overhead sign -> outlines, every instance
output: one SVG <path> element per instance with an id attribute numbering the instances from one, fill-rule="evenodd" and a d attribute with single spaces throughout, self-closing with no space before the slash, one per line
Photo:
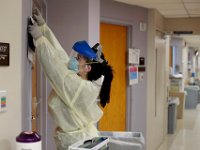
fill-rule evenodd
<path id="1" fill-rule="evenodd" d="M 4 43 L 0 42 L 0 66 L 9 66 L 9 43 Z"/>

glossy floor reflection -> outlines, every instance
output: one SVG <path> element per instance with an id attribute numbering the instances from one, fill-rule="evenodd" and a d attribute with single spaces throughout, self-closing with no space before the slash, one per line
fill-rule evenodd
<path id="1" fill-rule="evenodd" d="M 159 149 L 160 150 L 200 150 L 200 104 L 199 106 L 198 104 L 197 109 L 191 110 L 185 110 L 184 119 L 182 120 L 178 120 L 177 125 L 177 129 L 175 133 L 175 134 L 168 135 L 166 140 L 165 141 L 161 146 Z"/>

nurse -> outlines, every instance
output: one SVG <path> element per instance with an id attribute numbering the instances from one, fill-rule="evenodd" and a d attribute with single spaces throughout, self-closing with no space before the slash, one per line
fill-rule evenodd
<path id="1" fill-rule="evenodd" d="M 98 131 L 95 125 L 104 114 L 97 103 L 97 98 L 100 98 L 100 105 L 104 108 L 108 102 L 109 104 L 111 83 L 113 78 L 113 72 L 111 67 L 105 59 L 103 53 L 102 53 L 100 44 L 97 44 L 91 48 L 86 41 L 78 41 L 73 46 L 74 53 L 73 51 L 69 57 L 64 49 L 63 49 L 54 35 L 45 22 L 38 10 L 33 11 L 33 17 L 36 23 L 28 27 L 29 32 L 35 40 L 36 52 L 37 57 L 49 82 L 50 82 L 52 89 L 48 99 L 49 112 L 55 121 L 57 126 L 54 139 L 58 150 L 67 150 L 70 145 L 80 140 L 98 136 Z M 103 76 L 104 78 L 102 85 L 97 84 L 95 81 Z"/>

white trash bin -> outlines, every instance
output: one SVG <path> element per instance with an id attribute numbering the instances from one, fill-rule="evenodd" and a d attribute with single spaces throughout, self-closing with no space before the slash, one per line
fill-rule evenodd
<path id="1" fill-rule="evenodd" d="M 109 137 L 109 150 L 141 150 L 143 147 L 145 143 L 144 137 L 143 136 L 141 132 L 99 132 L 100 136 L 104 136 Z"/>

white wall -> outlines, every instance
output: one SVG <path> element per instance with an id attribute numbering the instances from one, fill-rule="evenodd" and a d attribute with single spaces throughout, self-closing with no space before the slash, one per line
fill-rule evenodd
<path id="1" fill-rule="evenodd" d="M 189 50 L 188 47 L 184 47 L 182 50 L 182 58 L 183 62 L 182 60 L 183 72 L 182 70 L 183 74 L 183 81 L 184 83 L 182 84 L 187 83 L 189 77 L 188 74 L 188 54 Z M 180 55 L 179 57 L 181 57 Z"/>
<path id="2" fill-rule="evenodd" d="M 154 125 L 155 119 L 154 121 L 155 109 L 155 102 L 154 104 L 155 98 L 155 62 L 156 64 L 155 59 L 155 27 L 154 20 L 155 12 L 153 11 L 149 11 L 148 26 L 148 46 L 147 57 L 148 55 L 147 62 L 147 98 L 148 96 L 147 105 L 147 137 L 146 144 L 148 148 L 148 150 L 152 150 L 155 149 L 157 143 L 154 142 L 154 138 L 151 137 L 154 136 L 152 129 L 158 128 L 154 126 L 155 124 Z"/>
<path id="3" fill-rule="evenodd" d="M 99 42 L 99 27 L 100 9 L 99 4 L 100 6 L 100 1 L 98 0 L 70 0 L 62 1 L 48 0 L 47 3 L 47 20 L 48 24 L 51 28 L 65 50 L 66 50 L 69 54 L 72 49 L 73 44 L 77 41 L 80 40 L 84 40 L 88 41 L 91 46 L 92 46 L 98 42 Z"/>
<path id="4" fill-rule="evenodd" d="M 88 10 L 89 8 L 88 13 L 89 17 L 88 24 L 88 42 L 89 42 L 91 46 L 96 44 L 96 43 L 101 41 L 99 41 L 100 35 L 99 31 L 100 27 L 100 1 L 98 0 L 89 0 L 88 2 L 89 5 Z"/>
<path id="5" fill-rule="evenodd" d="M 175 62 L 174 62 L 176 67 L 176 65 L 178 65 L 180 69 L 179 68 L 180 72 L 183 72 L 183 63 L 182 65 L 183 59 L 182 59 L 184 44 L 184 40 L 182 38 L 172 37 L 171 42 L 171 47 L 172 45 L 175 49 Z"/>
<path id="6" fill-rule="evenodd" d="M 15 139 L 18 134 L 23 130 L 30 129 L 30 107 L 30 93 L 31 89 L 29 84 L 31 80 L 31 67 L 27 60 L 26 53 L 27 42 L 26 41 L 27 17 L 30 13 L 30 0 L 20 0 L 16 1 L 10 0 L 1 0 L 0 9 L 0 18 L 1 22 L 0 29 L 0 42 L 10 43 L 10 65 L 6 67 L 0 66 L 0 90 L 5 90 L 8 92 L 7 99 L 7 111 L 3 113 L 0 113 L 0 150 L 15 150 Z"/>
<path id="7" fill-rule="evenodd" d="M 198 55 L 197 60 L 197 69 L 196 67 L 197 73 L 197 78 L 200 79 L 200 55 Z"/>
<path id="8" fill-rule="evenodd" d="M 164 22 L 165 26 L 165 31 L 168 31 L 168 33 L 173 33 L 173 31 L 193 31 L 194 36 L 195 35 L 199 35 L 200 34 L 200 30 L 198 24 L 200 24 L 200 18 L 198 17 L 193 17 L 191 18 L 166 18 Z"/>
<path id="9" fill-rule="evenodd" d="M 162 19 L 158 19 L 163 17 L 156 13 L 158 12 L 155 10 L 149 10 L 148 19 L 148 38 L 147 61 L 147 138 L 146 142 L 147 150 L 156 150 L 161 144 L 166 136 L 167 124 L 167 89 L 168 81 L 166 73 L 168 73 L 167 65 L 170 63 L 167 60 L 168 56 L 166 48 L 169 48 L 169 38 L 165 39 L 160 36 L 160 31 L 162 31 L 162 26 L 157 26 L 162 24 Z M 159 32 L 155 30 L 159 29 Z M 158 22 L 161 21 L 159 25 Z M 157 48 L 157 53 L 156 51 Z"/>
<path id="10" fill-rule="evenodd" d="M 173 65 L 174 66 L 178 65 L 179 67 L 179 72 L 182 73 L 183 77 L 182 84 L 182 90 L 184 90 L 184 84 L 188 83 L 188 49 L 185 45 L 185 41 L 181 38 L 173 37 L 172 36 L 170 45 L 175 48 L 175 53 Z M 177 72 L 175 71 L 175 73 L 179 73 Z"/>

